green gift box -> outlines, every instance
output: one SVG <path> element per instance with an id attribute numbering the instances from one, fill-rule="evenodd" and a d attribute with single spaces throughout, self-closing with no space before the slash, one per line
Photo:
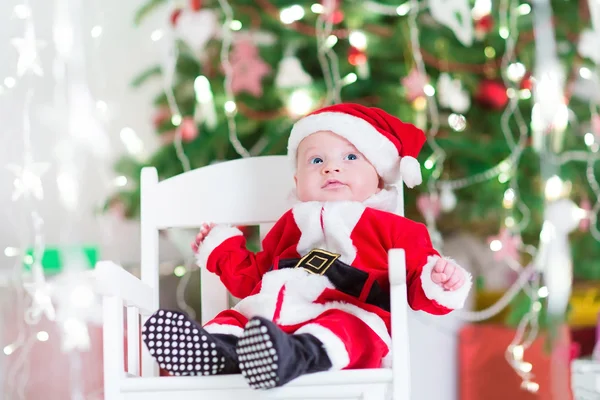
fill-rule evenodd
<path id="1" fill-rule="evenodd" d="M 99 252 L 97 247 L 89 246 L 64 246 L 62 247 L 51 247 L 45 248 L 42 258 L 41 263 L 45 273 L 50 274 L 55 274 L 59 273 L 64 269 L 66 261 L 70 254 L 74 254 L 81 253 L 77 255 L 85 261 L 84 268 L 93 269 L 99 258 Z M 34 260 L 33 257 L 34 250 L 30 247 L 26 252 L 23 258 L 23 264 L 26 271 L 30 271 L 32 265 Z"/>

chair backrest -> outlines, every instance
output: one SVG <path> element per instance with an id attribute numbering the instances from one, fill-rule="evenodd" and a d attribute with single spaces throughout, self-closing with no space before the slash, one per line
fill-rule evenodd
<path id="1" fill-rule="evenodd" d="M 154 289 L 156 298 L 155 303 L 158 308 L 158 233 L 160 229 L 173 228 L 195 228 L 206 222 L 210 222 L 245 226 L 252 225 L 260 225 L 262 238 L 275 221 L 293 205 L 290 195 L 294 185 L 292 168 L 286 156 L 262 156 L 224 162 L 197 169 L 159 182 L 156 169 L 151 167 L 142 169 L 141 182 L 141 246 L 142 280 Z M 203 269 L 201 273 L 202 323 L 207 322 L 219 312 L 229 307 L 227 293 L 219 278 Z M 401 195 L 397 213 L 403 214 L 403 203 Z"/>

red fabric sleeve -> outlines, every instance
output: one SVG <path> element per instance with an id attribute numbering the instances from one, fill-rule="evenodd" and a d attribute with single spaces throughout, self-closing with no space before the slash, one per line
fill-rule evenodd
<path id="1" fill-rule="evenodd" d="M 206 268 L 210 271 L 220 276 L 221 280 L 231 294 L 239 298 L 244 298 L 252 293 L 261 280 L 263 275 L 272 267 L 274 257 L 282 252 L 286 243 L 289 243 L 292 230 L 289 223 L 294 221 L 291 211 L 287 211 L 276 223 L 263 240 L 262 244 L 263 250 L 254 254 L 246 248 L 246 239 L 241 235 L 232 236 L 226 239 L 211 251 L 207 261 Z"/>

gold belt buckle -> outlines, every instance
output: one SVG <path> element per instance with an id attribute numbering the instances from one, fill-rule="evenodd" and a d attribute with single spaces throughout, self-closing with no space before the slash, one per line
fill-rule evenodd
<path id="1" fill-rule="evenodd" d="M 295 268 L 299 267 L 303 268 L 312 274 L 323 275 L 327 270 L 340 256 L 339 254 L 333 253 L 320 249 L 314 249 L 300 259 L 300 261 L 296 264 Z"/>

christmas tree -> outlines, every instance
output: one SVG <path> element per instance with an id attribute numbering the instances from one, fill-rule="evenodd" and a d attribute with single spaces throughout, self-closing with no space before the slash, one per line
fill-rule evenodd
<path id="1" fill-rule="evenodd" d="M 130 218 L 138 216 L 140 168 L 149 165 L 156 166 L 161 180 L 212 163 L 250 155 L 286 154 L 286 140 L 295 119 L 319 106 L 341 101 L 379 107 L 423 129 L 431 138 L 420 155 L 425 183 L 415 190 L 405 191 L 407 217 L 426 221 L 430 227 L 445 234 L 464 229 L 487 239 L 501 257 L 513 257 L 526 264 L 531 258 L 523 244 L 539 245 L 547 201 L 570 198 L 583 211 L 580 228 L 570 235 L 575 278 L 600 279 L 600 270 L 595 264 L 600 255 L 595 218 L 599 189 L 593 175 L 599 171 L 594 162 L 600 141 L 600 121 L 595 100 L 579 89 L 592 86 L 596 62 L 600 64 L 600 50 L 587 1 L 551 1 L 557 53 L 565 75 L 564 106 L 561 99 L 552 132 L 542 131 L 536 118 L 535 99 L 536 80 L 534 70 L 540 38 L 536 38 L 532 6 L 518 1 L 410 1 L 399 4 L 397 0 L 360 1 L 216 0 L 179 1 L 174 9 L 167 0 L 150 0 L 141 7 L 134 20 L 139 25 L 149 13 L 164 12 L 169 29 L 156 33 L 157 45 L 165 50 L 162 65 L 151 66 L 132 81 L 136 88 L 153 79 L 161 79 L 166 90 L 156 96 L 153 121 L 163 146 L 147 160 L 123 157 L 116 167 L 134 186 L 116 194 L 107 203 L 123 205 Z M 574 160 L 559 157 L 574 151 Z"/>

